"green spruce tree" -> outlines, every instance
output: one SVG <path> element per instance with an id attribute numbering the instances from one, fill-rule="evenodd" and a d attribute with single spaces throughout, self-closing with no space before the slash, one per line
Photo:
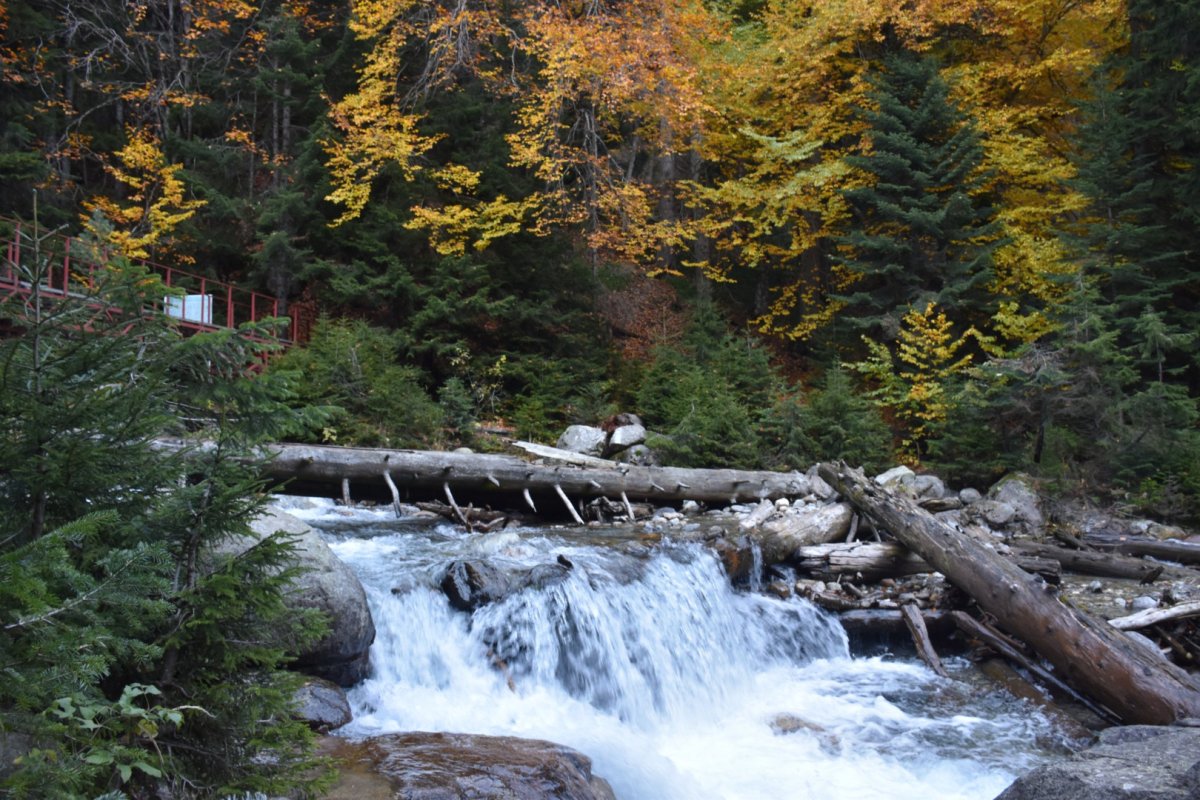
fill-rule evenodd
<path id="1" fill-rule="evenodd" d="M 986 285 L 992 274 L 992 254 L 999 240 L 992 210 L 983 199 L 980 166 L 984 152 L 980 133 L 962 111 L 956 107 L 932 57 L 893 47 L 872 77 L 871 108 L 863 112 L 868 152 L 845 159 L 868 177 L 867 185 L 844 192 L 853 213 L 850 231 L 838 240 L 838 260 L 857 278 L 838 299 L 844 304 L 835 324 L 844 334 L 854 331 L 885 340 L 894 339 L 904 312 L 929 302 L 954 311 L 956 320 L 970 324 L 988 316 L 990 309 Z"/>

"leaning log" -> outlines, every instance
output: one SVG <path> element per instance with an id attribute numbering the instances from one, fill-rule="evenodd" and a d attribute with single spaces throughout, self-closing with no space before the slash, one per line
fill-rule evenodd
<path id="1" fill-rule="evenodd" d="M 264 468 L 264 477 L 284 492 L 340 496 L 343 480 L 350 479 L 358 495 L 372 492 L 389 499 L 384 473 L 404 492 L 412 496 L 444 496 L 447 485 L 455 494 L 473 498 L 512 494 L 520 502 L 525 491 L 550 497 L 563 494 L 573 498 L 611 497 L 658 502 L 676 502 L 688 499 L 714 504 L 800 496 L 808 493 L 808 482 L 803 474 L 721 469 L 712 470 L 646 467 L 607 462 L 607 466 L 585 466 L 566 464 L 537 464 L 509 455 L 278 444 L 267 447 L 271 460 Z"/>
<path id="2" fill-rule="evenodd" d="M 1002 556 L 932 516 L 910 500 L 892 493 L 842 464 L 822 464 L 819 474 L 862 512 L 945 575 L 948 580 L 970 596 L 1008 632 L 1024 641 L 1053 666 L 1064 681 L 1099 701 L 1128 723 L 1168 724 L 1178 719 L 1200 716 L 1200 682 L 1181 669 L 1158 658 L 1104 623 L 1063 603 L 1045 581 L 1024 572 Z"/>

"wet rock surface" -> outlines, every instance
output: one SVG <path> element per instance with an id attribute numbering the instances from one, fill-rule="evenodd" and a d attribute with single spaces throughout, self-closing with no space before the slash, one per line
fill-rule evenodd
<path id="1" fill-rule="evenodd" d="M 310 677 L 293 696 L 296 703 L 295 716 L 304 721 L 314 730 L 320 732 L 327 732 L 349 723 L 352 719 L 351 709 L 346 695 L 339 686 L 329 681 Z"/>
<path id="2" fill-rule="evenodd" d="M 590 759 L 571 748 L 541 740 L 463 734 L 418 732 L 379 736 L 359 742 L 326 742 L 323 749 L 342 764 L 341 778 L 328 796 L 333 800 L 531 800 L 616 800 L 606 780 L 592 774 Z"/>
<path id="3" fill-rule="evenodd" d="M 483 561 L 455 561 L 449 565 L 440 583 L 440 588 L 454 607 L 460 610 L 470 612 L 490 603 L 498 602 L 510 595 L 528 588 L 544 588 L 565 580 L 573 566 L 569 561 L 561 558 L 558 562 L 538 565 L 528 569 L 506 570 Z"/>
<path id="4" fill-rule="evenodd" d="M 297 653 L 293 667 L 299 671 L 332 681 L 340 686 L 349 687 L 364 679 L 369 672 L 369 649 L 375 638 L 375 628 L 363 586 L 351 569 L 338 559 L 313 528 L 303 521 L 278 509 L 270 509 L 251 523 L 251 535 L 232 539 L 213 552 L 215 557 L 234 555 L 243 552 L 278 530 L 297 536 L 296 553 L 301 573 L 292 582 L 288 600 L 297 608 L 314 608 L 326 614 L 330 623 L 329 633 L 319 641 Z"/>
<path id="5" fill-rule="evenodd" d="M 1097 744 L 1069 759 L 1043 766 L 1021 777 L 999 796 L 997 800 L 1189 800 L 1200 798 L 1200 728 L 1147 726 L 1129 726 L 1109 729 L 1101 733 Z"/>

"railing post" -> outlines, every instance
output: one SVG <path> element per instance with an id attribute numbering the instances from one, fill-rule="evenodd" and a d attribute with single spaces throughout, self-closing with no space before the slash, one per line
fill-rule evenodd
<path id="1" fill-rule="evenodd" d="M 230 328 L 234 328 L 234 309 L 233 288 L 233 284 L 227 284 L 226 313 L 226 327 Z"/>
<path id="2" fill-rule="evenodd" d="M 207 296 L 206 290 L 207 286 L 207 279 L 201 276 L 199 288 L 199 301 L 200 305 L 199 320 L 197 320 L 198 325 L 202 327 L 207 325 L 211 326 L 211 308 L 209 309 L 208 322 L 205 317 L 206 304 L 205 299 Z M 185 295 L 184 307 L 185 305 L 185 317 L 187 303 Z"/>
<path id="3" fill-rule="evenodd" d="M 70 247 L 71 237 L 64 237 L 63 268 L 63 290 L 64 296 L 69 294 L 70 270 Z"/>
<path id="4" fill-rule="evenodd" d="M 252 291 L 250 294 L 251 299 L 250 314 L 250 322 L 256 322 L 256 306 L 257 292 Z"/>

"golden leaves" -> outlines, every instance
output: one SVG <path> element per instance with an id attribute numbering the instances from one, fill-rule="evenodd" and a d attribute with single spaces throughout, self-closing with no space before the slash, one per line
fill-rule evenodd
<path id="1" fill-rule="evenodd" d="M 115 161 L 105 166 L 107 172 L 128 189 L 123 203 L 105 196 L 96 196 L 84 206 L 89 211 L 98 210 L 112 223 L 113 229 L 108 233 L 98 230 L 90 217 L 83 218 L 84 227 L 107 242 L 123 255 L 133 258 L 148 258 L 154 246 L 169 246 L 171 234 L 178 225 L 191 217 L 205 201 L 187 198 L 185 185 L 178 175 L 184 165 L 168 163 L 158 140 L 148 129 L 126 129 L 126 143 L 115 154 Z M 190 260 L 185 253 L 174 253 L 176 258 L 183 261 Z"/>

